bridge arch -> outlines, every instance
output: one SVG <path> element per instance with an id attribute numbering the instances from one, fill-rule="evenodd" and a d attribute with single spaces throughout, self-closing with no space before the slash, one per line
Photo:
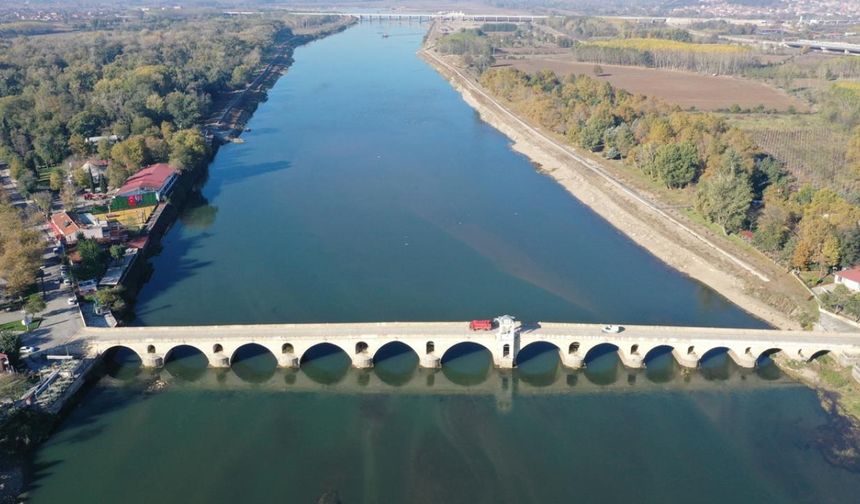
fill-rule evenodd
<path id="1" fill-rule="evenodd" d="M 491 349 L 480 343 L 472 341 L 462 341 L 452 345 L 445 350 L 442 356 L 441 361 L 443 365 L 452 360 L 462 356 L 468 355 L 473 353 L 485 351 L 492 357 L 493 353 Z"/>
<path id="2" fill-rule="evenodd" d="M 554 343 L 546 341 L 534 341 L 520 348 L 515 360 L 515 366 L 518 366 L 542 354 L 549 352 L 553 352 L 557 355 L 560 355 L 561 349 Z"/>
<path id="3" fill-rule="evenodd" d="M 411 346 L 401 341 L 394 340 L 386 343 L 381 346 L 374 352 L 372 361 L 375 373 L 383 382 L 393 386 L 400 386 L 410 381 L 418 368 L 420 359 L 418 352 Z"/>
<path id="4" fill-rule="evenodd" d="M 195 346 L 186 344 L 180 344 L 172 347 L 166 352 L 163 360 L 164 368 L 173 376 L 186 381 L 195 381 L 199 379 L 203 376 L 210 365 L 210 361 L 203 350 Z"/>
<path id="5" fill-rule="evenodd" d="M 233 352 L 230 359 L 230 366 L 234 373 L 242 379 L 246 381 L 258 383 L 266 381 L 273 376 L 277 367 L 277 359 L 272 350 L 258 343 L 252 342 L 238 346 Z"/>
<path id="6" fill-rule="evenodd" d="M 223 353 L 224 350 L 222 345 L 217 343 L 212 345 L 212 353 L 215 354 L 219 354 Z"/>
<path id="7" fill-rule="evenodd" d="M 605 342 L 603 343 L 599 343 L 588 349 L 586 353 L 583 361 L 586 366 L 598 358 L 613 353 L 617 353 L 619 349 L 617 345 Z"/>
<path id="8" fill-rule="evenodd" d="M 320 358 L 335 354 L 342 351 L 351 361 L 351 353 L 346 349 L 336 343 L 328 342 L 321 342 L 309 346 L 302 354 L 300 360 L 300 364 L 304 364 L 310 361 Z"/>
<path id="9" fill-rule="evenodd" d="M 647 364 L 651 362 L 656 359 L 662 357 L 666 355 L 670 355 L 676 350 L 673 346 L 665 344 L 660 344 L 649 349 L 645 354 L 643 358 L 643 362 L 647 368 Z"/>
<path id="10" fill-rule="evenodd" d="M 831 351 L 828 349 L 820 349 L 813 351 L 813 353 L 805 360 L 808 362 L 812 362 L 830 353 Z"/>
<path id="11" fill-rule="evenodd" d="M 209 360 L 204 350 L 196 346 L 184 343 L 182 344 L 178 344 L 173 346 L 168 349 L 164 356 L 164 363 L 167 364 L 167 363 L 183 357 L 182 353 L 185 354 L 193 352 L 198 353 L 205 358 L 208 365 Z"/>
<path id="12" fill-rule="evenodd" d="M 353 362 L 352 357 L 349 352 L 339 345 L 329 342 L 321 342 L 308 347 L 302 354 L 300 360 L 301 371 L 314 382 L 326 385 L 338 383 L 346 377 Z"/>
<path id="13" fill-rule="evenodd" d="M 132 357 L 138 361 L 143 362 L 143 355 L 131 347 L 124 345 L 113 345 L 100 352 L 103 358 L 112 359 L 120 354 L 124 357 L 127 356 Z M 125 358 L 122 361 L 126 362 L 130 360 Z"/>
<path id="14" fill-rule="evenodd" d="M 756 357 L 756 364 L 758 364 L 765 359 L 783 351 L 781 348 L 772 348 L 766 349 L 758 353 Z"/>

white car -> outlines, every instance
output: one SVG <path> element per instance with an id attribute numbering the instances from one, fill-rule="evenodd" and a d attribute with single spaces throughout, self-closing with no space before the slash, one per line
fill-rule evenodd
<path id="1" fill-rule="evenodd" d="M 606 333 L 615 334 L 620 333 L 623 329 L 623 327 L 616 325 L 607 325 L 602 328 L 602 332 Z"/>
<path id="2" fill-rule="evenodd" d="M 72 296 L 72 297 L 67 298 L 67 304 L 70 305 L 76 305 L 78 301 L 76 297 Z"/>
<path id="3" fill-rule="evenodd" d="M 37 348 L 32 346 L 23 346 L 19 348 L 19 353 L 23 355 L 25 354 L 29 354 L 34 352 L 38 349 Z"/>

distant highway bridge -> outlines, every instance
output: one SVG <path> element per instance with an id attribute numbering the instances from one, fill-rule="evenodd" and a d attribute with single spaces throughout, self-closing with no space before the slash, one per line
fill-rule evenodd
<path id="1" fill-rule="evenodd" d="M 139 355 L 145 367 L 159 367 L 169 360 L 174 349 L 186 346 L 193 347 L 205 355 L 211 367 L 229 367 L 240 348 L 249 345 L 259 345 L 273 354 L 281 367 L 298 367 L 310 355 L 309 350 L 320 345 L 333 345 L 347 354 L 355 368 L 373 367 L 375 354 L 388 345 L 404 345 L 418 354 L 420 366 L 426 368 L 440 368 L 449 351 L 463 344 L 478 344 L 492 353 L 494 365 L 500 368 L 512 368 L 517 365 L 520 352 L 530 345 L 552 346 L 558 351 L 562 365 L 571 368 L 580 368 L 598 351 L 615 350 L 624 365 L 630 368 L 642 368 L 651 356 L 670 351 L 681 366 L 695 368 L 703 357 L 717 351 L 725 351 L 740 367 L 751 368 L 763 357 L 779 351 L 792 359 L 808 361 L 829 352 L 849 360 L 860 357 L 860 334 L 772 330 L 627 325 L 617 334 L 603 332 L 603 326 L 594 324 L 554 323 L 521 323 L 502 316 L 492 331 L 471 331 L 467 322 L 303 324 L 153 327 L 83 328 L 78 335 L 92 355 L 100 355 L 117 347 L 126 347 Z"/>
<path id="2" fill-rule="evenodd" d="M 433 13 L 364 12 L 309 11 L 307 12 L 290 12 L 291 14 L 305 16 L 350 16 L 362 20 L 409 20 L 413 21 L 456 20 L 483 22 L 525 22 L 548 18 L 550 16 L 524 14 L 520 15 L 514 14 L 468 14 L 461 12 Z"/>
<path id="3" fill-rule="evenodd" d="M 795 40 L 791 41 L 783 41 L 783 45 L 794 48 L 807 48 L 827 53 L 835 53 L 853 55 L 860 55 L 860 44 L 854 44 L 842 42 L 834 42 L 814 40 Z"/>

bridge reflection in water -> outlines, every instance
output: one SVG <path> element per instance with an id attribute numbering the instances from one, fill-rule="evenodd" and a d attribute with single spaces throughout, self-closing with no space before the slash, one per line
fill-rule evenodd
<path id="1" fill-rule="evenodd" d="M 564 368 L 552 350 L 537 353 L 517 369 L 494 369 L 489 351 L 467 352 L 454 357 L 440 369 L 421 368 L 412 353 L 395 353 L 372 369 L 351 368 L 349 357 L 343 352 L 325 353 L 305 362 L 300 368 L 278 369 L 276 359 L 267 352 L 250 352 L 235 361 L 231 368 L 211 369 L 202 353 L 186 347 L 171 357 L 163 368 L 144 370 L 129 351 L 113 350 L 106 355 L 112 361 L 131 356 L 133 371 L 126 360 L 121 374 L 113 370 L 113 377 L 126 380 L 129 376 L 158 378 L 160 386 L 180 386 L 185 389 L 222 390 L 260 389 L 288 393 L 461 395 L 495 396 L 499 408 L 509 408 L 516 396 L 538 396 L 562 394 L 680 392 L 695 391 L 753 390 L 764 387 L 797 385 L 770 363 L 753 370 L 739 367 L 723 352 L 708 358 L 697 371 L 679 366 L 669 354 L 655 358 L 645 369 L 630 369 L 623 366 L 616 354 L 609 352 L 594 358 L 585 369 L 575 370 Z"/>

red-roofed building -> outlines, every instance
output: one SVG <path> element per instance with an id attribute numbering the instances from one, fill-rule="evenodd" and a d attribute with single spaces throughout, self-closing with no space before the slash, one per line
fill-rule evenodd
<path id="1" fill-rule="evenodd" d="M 129 178 L 118 191 L 117 198 L 128 198 L 131 205 L 132 199 L 139 198 L 148 193 L 154 193 L 159 201 L 162 201 L 168 197 L 177 179 L 177 173 L 175 169 L 166 163 L 160 163 L 144 168 Z"/>
<path id="2" fill-rule="evenodd" d="M 843 285 L 852 291 L 860 292 L 860 267 L 852 267 L 852 268 L 839 271 L 835 273 L 835 283 Z"/>
<path id="3" fill-rule="evenodd" d="M 71 245 L 76 243 L 80 235 L 86 238 L 100 240 L 105 237 L 106 231 L 104 223 L 100 222 L 91 215 L 88 214 L 80 216 L 70 214 L 66 212 L 52 213 L 49 223 L 57 239 Z"/>

